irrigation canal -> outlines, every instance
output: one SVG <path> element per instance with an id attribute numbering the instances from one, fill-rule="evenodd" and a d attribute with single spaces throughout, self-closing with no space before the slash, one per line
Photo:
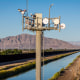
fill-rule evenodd
<path id="1" fill-rule="evenodd" d="M 49 63 L 43 66 L 45 67 L 42 67 L 42 78 L 43 78 L 43 70 L 44 68 L 44 80 L 47 80 L 53 76 L 53 74 L 54 74 L 60 70 L 62 68 L 64 68 L 70 63 L 79 55 L 80 55 L 80 52 L 73 54 L 60 59 Z M 36 73 L 35 69 L 33 69 L 31 70 L 26 72 L 13 77 L 6 79 L 7 80 L 36 80 L 35 77 L 35 71 Z M 42 79 L 42 80 L 43 80 L 43 79 Z"/>

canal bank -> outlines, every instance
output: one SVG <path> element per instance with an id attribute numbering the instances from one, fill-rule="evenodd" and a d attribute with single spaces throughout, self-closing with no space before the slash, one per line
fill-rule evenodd
<path id="1" fill-rule="evenodd" d="M 10 68 L 11 69 L 7 68 L 6 70 L 0 70 L 0 78 L 4 78 L 12 76 L 20 73 L 31 69 L 35 67 L 35 61 L 31 61 L 33 62 L 30 62 L 26 64 L 26 63 L 23 65 Z M 77 52 L 72 52 L 70 53 L 62 54 L 54 56 L 48 57 L 45 58 L 44 61 L 45 64 L 50 62 L 54 60 L 56 60 L 69 55 L 76 53 Z M 35 79 L 34 78 L 34 80 L 35 80 Z"/>
<path id="2" fill-rule="evenodd" d="M 48 79 L 51 80 L 80 80 L 80 55 L 76 57 L 73 61 L 74 62 L 67 64 L 69 65 L 65 67 L 65 70 L 64 68 L 62 69 L 58 72 L 54 74 L 52 78 Z"/>

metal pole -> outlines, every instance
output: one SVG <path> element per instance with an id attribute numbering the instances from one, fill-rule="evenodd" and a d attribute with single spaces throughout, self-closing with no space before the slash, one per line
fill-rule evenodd
<path id="1" fill-rule="evenodd" d="M 43 56 L 43 80 L 44 80 L 44 31 L 42 31 L 42 44 Z"/>
<path id="2" fill-rule="evenodd" d="M 59 33 L 61 28 L 60 25 L 60 19 L 61 17 L 59 15 Z"/>
<path id="3" fill-rule="evenodd" d="M 50 9 L 53 5 L 52 3 L 49 8 L 49 20 L 48 27 L 50 27 Z"/>
<path id="4" fill-rule="evenodd" d="M 25 16 L 28 16 L 28 0 L 26 0 L 26 5 L 27 3 L 26 7 L 27 9 L 26 8 L 27 11 L 27 15 Z"/>
<path id="5" fill-rule="evenodd" d="M 36 80 L 41 80 L 41 41 L 42 31 L 36 31 Z"/>
<path id="6" fill-rule="evenodd" d="M 49 20 L 48 27 L 50 27 L 50 6 L 49 9 Z"/>
<path id="7" fill-rule="evenodd" d="M 24 29 L 24 14 L 22 14 L 22 32 Z"/>

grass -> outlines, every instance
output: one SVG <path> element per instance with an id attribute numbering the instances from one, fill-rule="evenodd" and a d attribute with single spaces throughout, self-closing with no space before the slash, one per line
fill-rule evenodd
<path id="1" fill-rule="evenodd" d="M 58 71 L 57 73 L 55 73 L 53 77 L 50 79 L 48 80 L 54 80 L 58 78 L 60 74 Z"/>
<path id="2" fill-rule="evenodd" d="M 15 75 L 20 73 L 26 70 L 27 71 L 35 67 L 35 62 L 30 63 L 30 61 L 28 64 L 24 64 L 24 65 L 11 68 L 7 70 L 1 70 L 0 73 L 0 79 L 2 79 Z"/>
<path id="3" fill-rule="evenodd" d="M 59 72 L 55 73 L 53 77 L 48 80 L 56 80 L 64 70 L 64 68 L 62 68 Z"/>
<path id="4" fill-rule="evenodd" d="M 11 69 L 3 70 L 4 69 L 0 70 L 0 79 L 4 79 L 18 74 L 29 70 L 33 68 L 35 68 L 35 66 L 36 62 L 34 61 L 32 62 L 26 63 L 23 65 L 18 66 L 10 68 Z M 77 51 L 73 52 L 72 52 L 65 54 L 58 55 L 50 59 L 44 59 L 44 64 L 46 64 L 50 62 L 61 58 L 66 56 L 79 52 Z M 62 69 L 52 77 L 55 78 L 53 80 L 54 80 L 60 75 L 61 71 L 65 70 L 63 69 Z M 8 65 L 7 69 L 9 67 Z M 53 79 L 49 79 L 51 80 Z"/>

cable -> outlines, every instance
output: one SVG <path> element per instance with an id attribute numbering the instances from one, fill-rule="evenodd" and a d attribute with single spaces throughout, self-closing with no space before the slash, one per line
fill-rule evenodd
<path id="1" fill-rule="evenodd" d="M 42 50 L 43 56 L 42 54 L 43 58 L 43 65 L 42 63 L 43 67 L 43 80 L 44 80 L 44 32 L 42 32 L 42 46 L 43 50 L 42 48 L 43 52 Z"/>

